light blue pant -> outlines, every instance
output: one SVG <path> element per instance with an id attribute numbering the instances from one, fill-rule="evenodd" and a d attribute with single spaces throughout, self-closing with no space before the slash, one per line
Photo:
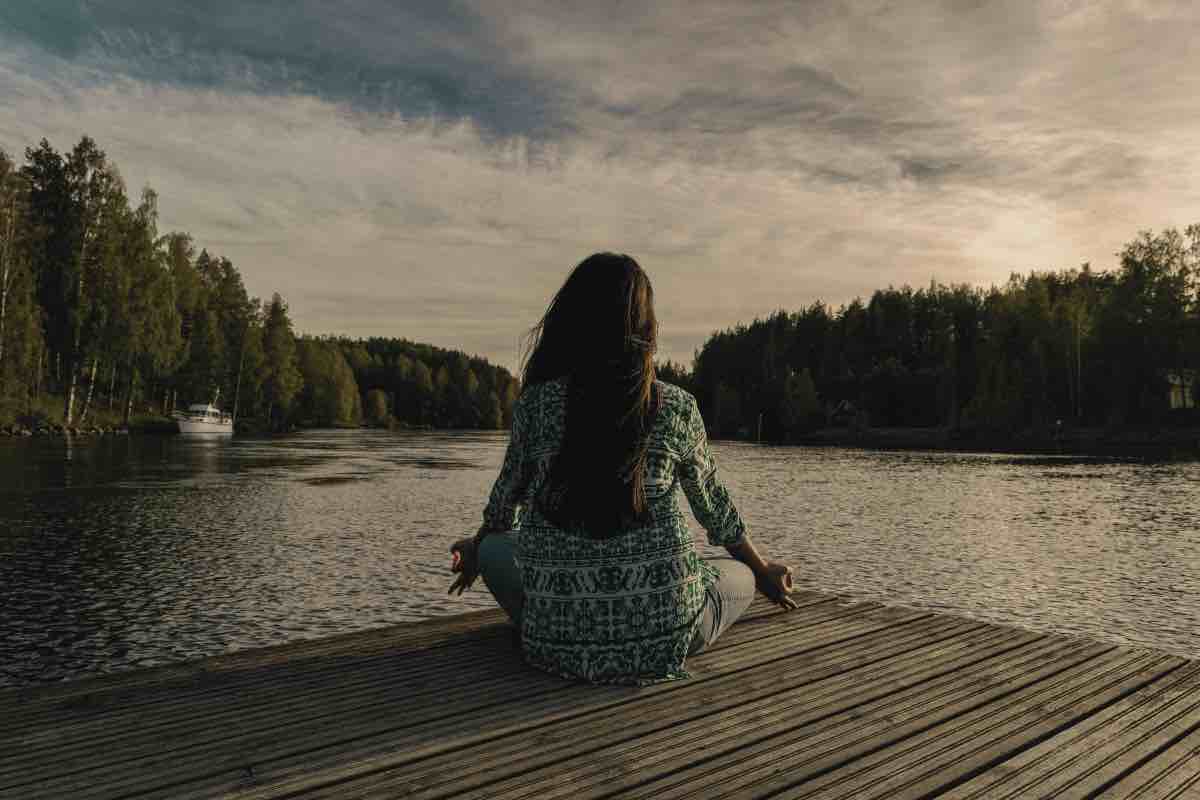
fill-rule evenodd
<path id="1" fill-rule="evenodd" d="M 699 627 L 689 649 L 689 654 L 696 655 L 712 645 L 718 638 L 751 604 L 755 593 L 755 578 L 749 567 L 731 558 L 720 557 L 704 560 L 719 571 L 718 579 L 709 587 Z M 499 604 L 519 628 L 524 596 L 521 572 L 515 560 L 515 547 L 511 534 L 489 534 L 481 543 L 478 556 L 481 577 Z"/>

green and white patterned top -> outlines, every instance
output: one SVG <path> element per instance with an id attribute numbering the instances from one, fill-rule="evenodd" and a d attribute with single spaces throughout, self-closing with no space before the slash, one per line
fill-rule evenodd
<path id="1" fill-rule="evenodd" d="M 567 677 L 598 683 L 639 685 L 689 676 L 682 666 L 703 610 L 706 589 L 715 579 L 716 571 L 701 560 L 676 498 L 681 486 L 711 545 L 724 546 L 739 543 L 746 529 L 723 485 L 719 482 L 702 418 L 693 395 L 678 387 L 659 381 L 662 402 L 651 431 L 645 467 L 646 524 L 602 541 L 557 528 L 531 502 L 547 479 L 564 434 L 567 402 L 566 378 L 527 387 L 515 405 L 511 437 L 503 465 L 484 512 L 484 527 L 493 531 L 514 531 L 525 596 L 521 622 L 524 657 L 532 666 Z"/>

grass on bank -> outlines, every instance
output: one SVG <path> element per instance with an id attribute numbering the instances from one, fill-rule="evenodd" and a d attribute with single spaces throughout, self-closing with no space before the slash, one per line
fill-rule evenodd
<path id="1" fill-rule="evenodd" d="M 0 428 L 18 427 L 33 430 L 45 427 L 61 427 L 63 423 L 64 398 L 52 395 L 45 395 L 31 402 L 0 398 Z M 81 425 L 78 414 L 83 404 L 78 404 L 72 426 L 85 429 L 100 428 L 115 429 L 125 427 L 122 408 L 115 405 L 111 410 L 106 402 L 93 405 L 86 420 Z M 166 416 L 152 413 L 136 413 L 130 416 L 128 428 L 131 432 L 152 433 L 177 431 L 174 422 Z"/>

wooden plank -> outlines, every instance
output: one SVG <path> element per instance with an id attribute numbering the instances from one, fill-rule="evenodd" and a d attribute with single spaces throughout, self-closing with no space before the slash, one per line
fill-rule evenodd
<path id="1" fill-rule="evenodd" d="M 479 611 L 322 638 L 252 649 L 148 669 L 123 672 L 68 682 L 0 690 L 0 713 L 6 715 L 30 710 L 42 703 L 58 703 L 98 693 L 112 693 L 127 689 L 143 690 L 152 689 L 157 684 L 180 682 L 186 684 L 199 678 L 214 678 L 225 672 L 234 672 L 284 664 L 293 665 L 299 660 L 334 653 L 352 653 L 387 652 L 393 655 L 409 652 L 420 652 L 461 641 L 487 626 L 507 627 L 506 617 L 501 610 Z"/>
<path id="2" fill-rule="evenodd" d="M 1160 654 L 1122 654 L 1110 669 L 1080 673 L 1078 681 L 1060 681 L 1053 693 L 1042 690 L 1005 701 L 1004 706 L 978 710 L 952 722 L 940 724 L 855 764 L 846 776 L 830 777 L 830 788 L 812 793 L 805 785 L 782 793 L 780 797 L 854 796 L 866 799 L 930 796 L 956 783 L 960 778 L 1046 738 L 1161 677 L 1179 666 L 1179 660 Z"/>
<path id="3" fill-rule="evenodd" d="M 60 702 L 43 702 L 33 709 L 19 709 L 7 713 L 19 723 L 5 733 L 5 740 L 26 737 L 57 728 L 62 724 L 82 724 L 90 720 L 104 721 L 123 714 L 133 716 L 153 714 L 160 708 L 169 708 L 191 699 L 200 701 L 225 699 L 232 693 L 252 694 L 265 689 L 316 682 L 337 683 L 340 677 L 357 670 L 369 670 L 381 664 L 412 671 L 414 678 L 424 672 L 435 673 L 448 657 L 441 650 L 466 651 L 485 645 L 497 653 L 511 650 L 509 632 L 497 626 L 493 629 L 483 629 L 477 636 L 446 644 L 430 651 L 361 656 L 350 654 L 330 654 L 300 657 L 278 664 L 212 674 L 202 673 L 140 688 L 136 685 L 66 697 Z"/>
<path id="4" fill-rule="evenodd" d="M 660 796 L 683 770 L 698 766 L 701 772 L 737 762 L 747 742 L 761 742 L 767 751 L 778 743 L 780 730 L 796 730 L 816 741 L 839 730 L 857 729 L 861 718 L 872 709 L 928 702 L 930 684 L 940 687 L 943 693 L 970 690 L 975 682 L 963 666 L 990 662 L 990 669 L 1018 668 L 1051 652 L 1056 642 L 1025 639 L 977 657 L 941 665 L 932 657 L 927 670 L 890 676 L 873 672 L 848 674 L 849 680 L 811 686 L 780 699 L 783 714 L 752 714 L 747 720 L 739 707 L 705 721 L 705 726 L 697 731 L 697 741 L 671 739 L 665 742 L 644 742 L 625 752 L 602 752 L 586 760 L 585 773 L 570 781 L 571 788 L 586 786 L 593 792 Z M 568 765 L 557 765 L 535 777 L 538 782 L 511 788 L 511 794 L 499 793 L 503 785 L 490 785 L 464 796 L 475 797 L 559 796 L 550 786 Z M 698 792 L 702 795 L 721 780 L 700 779 Z M 685 786 L 681 793 L 686 796 L 691 789 Z"/>
<path id="5" fill-rule="evenodd" d="M 600 689 L 583 685 L 565 684 L 569 688 L 570 696 L 559 695 L 547 698 L 543 704 L 511 703 L 507 708 L 497 707 L 499 714 L 512 714 L 516 728 L 544 724 L 547 719 L 559 716 L 586 713 L 592 708 L 630 701 L 646 690 L 623 688 Z M 452 745 L 444 741 L 425 737 L 419 738 L 402 736 L 403 752 L 411 753 L 426 748 L 443 750 Z M 331 744 L 326 734 L 315 746 L 326 751 L 361 746 L 364 737 L 356 736 Z M 394 721 L 392 730 L 370 730 L 361 733 L 374 735 L 381 734 L 394 745 L 397 739 L 397 732 Z M 234 786 L 245 786 L 244 777 L 239 770 L 233 774 L 224 776 L 224 780 L 234 779 Z M 462 721 L 448 720 L 447 732 L 457 731 L 462 736 Z M 784 640 L 776 646 L 781 657 L 791 646 Z M 255 778 L 263 774 L 262 766 L 268 768 L 272 765 L 255 762 Z M 730 665 L 733 671 L 745 668 L 733 657 Z M 662 689 L 677 689 L 681 683 L 663 684 Z M 304 753 L 303 761 L 310 762 L 315 753 Z M 264 762 L 274 755 L 262 752 Z M 334 758 L 341 760 L 345 753 L 336 753 Z M 168 795 L 177 797 L 178 791 L 173 789 Z M 832 635 L 827 633 L 824 637 L 827 641 Z M 285 757 L 292 753 L 280 753 Z M 876 613 L 887 613 L 882 609 Z"/>
<path id="6" fill-rule="evenodd" d="M 1108 646 L 894 607 L 805 592 L 801 611 L 783 615 L 761 600 L 711 651 L 688 660 L 694 679 L 645 687 L 595 687 L 563 681 L 523 666 L 499 612 L 480 612 L 394 629 L 384 629 L 61 686 L 0 692 L 0 717 L 15 724 L 0 729 L 0 798 L 236 798 L 258 800 L 277 797 L 544 800 L 592 797 L 808 797 L 903 798 L 939 795 L 959 800 L 1040 796 L 1200 797 L 1200 664 L 1150 651 Z"/>
<path id="7" fill-rule="evenodd" d="M 380 664 L 392 665 L 408 670 L 415 676 L 423 672 L 439 673 L 448 655 L 437 649 L 429 651 L 390 653 L 362 657 L 343 653 L 328 653 L 317 658 L 295 658 L 278 667 L 238 675 L 223 674 L 220 681 L 204 679 L 200 688 L 191 688 L 191 684 L 136 690 L 134 697 L 126 697 L 123 690 L 101 691 L 87 695 L 85 704 L 69 701 L 61 708 L 53 709 L 42 707 L 40 717 L 34 712 L 23 713 L 16 719 L 26 723 L 0 736 L 0 742 L 23 735 L 26 728 L 45 729 L 47 721 L 59 717 L 75 721 L 92 717 L 110 724 L 114 713 L 136 713 L 140 716 L 159 703 L 175 704 L 189 698 L 211 698 L 230 691 L 255 691 L 281 687 L 286 683 L 301 683 L 322 679 L 340 683 L 348 669 L 368 669 Z M 482 645 L 495 654 L 507 652 L 501 644 L 510 637 L 511 628 L 504 625 L 489 625 L 475 636 L 443 645 L 452 648 L 477 648 Z M 756 623 L 768 615 L 767 604 L 756 605 L 747 616 L 749 622 Z M 839 605 L 835 598 L 826 597 L 810 602 L 810 606 L 821 605 L 831 607 Z M 478 656 L 458 653 L 464 659 Z"/>
<path id="8" fill-rule="evenodd" d="M 232 655 L 192 662 L 194 675 L 180 665 L 148 671 L 144 681 L 135 674 L 104 677 L 72 684 L 9 691 L 14 721 L 0 742 L 31 729 L 44 729 L 48 720 L 99 718 L 111 719 L 113 711 L 143 714 L 152 706 L 166 702 L 174 704 L 186 698 L 212 697 L 230 690 L 257 691 L 287 682 L 320 679 L 340 680 L 346 670 L 357 666 L 370 667 L 381 663 L 401 665 L 416 674 L 423 669 L 439 672 L 446 655 L 438 651 L 444 647 L 474 647 L 485 641 L 489 647 L 498 646 L 511 635 L 511 626 L 497 618 L 497 612 L 475 612 L 446 620 L 446 630 L 425 631 L 425 638 L 397 635 L 403 645 L 393 651 L 380 646 L 392 629 L 378 629 L 335 638 L 334 642 L 317 641 L 284 646 L 281 658 L 269 658 L 261 651 L 246 651 L 246 664 L 237 666 Z M 762 600 L 752 605 L 743 618 L 747 622 L 757 622 L 767 616 L 780 616 L 775 606 Z M 837 597 L 810 593 L 798 595 L 802 607 L 840 604 Z"/>
<path id="9" fill-rule="evenodd" d="M 1179 800 L 1200 797 L 1200 730 L 1194 727 L 1168 748 L 1155 754 L 1153 759 L 1104 789 L 1108 796 L 1134 798 L 1138 800 Z"/>
<path id="10" fill-rule="evenodd" d="M 1036 672 L 1011 676 L 998 692 L 988 692 L 934 713 L 919 713 L 900 723 L 890 714 L 883 715 L 878 726 L 872 726 L 870 720 L 849 738 L 832 742 L 824 760 L 800 770 L 800 775 L 779 774 L 759 776 L 753 783 L 753 791 L 778 793 L 780 797 L 816 797 L 839 796 L 872 788 L 873 770 L 883 768 L 889 776 L 920 760 L 929 741 L 939 742 L 941 737 L 958 732 L 963 726 L 982 721 L 985 725 L 1009 708 L 1021 708 L 1024 703 L 1037 703 L 1050 700 L 1065 686 L 1086 686 L 1088 681 L 1116 667 L 1127 667 L 1127 658 L 1116 649 L 1089 648 L 1082 652 L 1083 658 L 1073 657 Z"/>
<path id="11" fill-rule="evenodd" d="M 208 708 L 210 716 L 196 715 L 191 723 L 159 720 L 145 730 L 138 730 L 135 719 L 112 737 L 100 731 L 93 740 L 76 738 L 63 748 L 48 746 L 25 752 L 18 748 L 1 753 L 4 768 L 0 768 L 0 787 L 17 786 L 31 774 L 30 767 L 52 759 L 59 777 L 89 770 L 120 769 L 125 762 L 144 761 L 149 754 L 175 754 L 187 749 L 226 742 L 233 737 L 259 736 L 266 737 L 287 736 L 281 729 L 304 725 L 316 728 L 342 719 L 367 720 L 396 714 L 385 709 L 401 698 L 408 712 L 408 687 L 381 680 L 374 682 L 368 677 L 354 694 L 333 694 L 328 698 L 304 695 L 261 706 L 240 717 L 237 703 L 224 708 L 216 702 Z M 509 698 L 519 695 L 534 696 L 563 690 L 563 682 L 551 676 L 534 673 L 513 656 L 510 663 L 497 666 L 499 677 L 454 687 L 438 694 L 420 695 L 422 718 L 441 716 L 437 701 L 452 702 L 476 701 L 479 695 Z M 106 742 L 103 750 L 95 746 L 96 740 Z"/>
<path id="12" fill-rule="evenodd" d="M 1137 735 L 1113 757 L 1101 761 L 1098 767 L 1059 789 L 1059 796 L 1066 798 L 1092 797 L 1102 792 L 1118 797 L 1130 795 L 1139 786 L 1145 785 L 1147 793 L 1153 795 L 1177 783 L 1191 784 L 1196 768 L 1196 749 L 1200 747 L 1200 692 L 1192 691 L 1183 704 L 1175 704 L 1165 713 L 1157 715 L 1137 731 Z"/>
<path id="13" fill-rule="evenodd" d="M 477 747 L 480 753 L 470 756 L 470 771 L 492 774 L 497 770 L 526 769 L 532 755 L 519 745 L 531 735 L 547 743 L 535 753 L 538 760 L 557 760 L 563 747 L 573 748 L 575 739 L 596 750 L 615 735 L 619 739 L 629 738 L 635 728 L 656 729 L 673 724 L 667 717 L 677 720 L 710 714 L 713 709 L 727 705 L 742 692 L 765 694 L 789 685 L 849 669 L 872 658 L 880 659 L 899 658 L 935 636 L 962 636 L 972 632 L 969 623 L 944 627 L 938 635 L 929 629 L 898 628 L 881 637 L 871 637 L 869 646 L 855 641 L 834 650 L 817 651 L 810 659 L 777 662 L 775 666 L 693 684 L 660 697 L 646 691 L 630 703 L 554 723 L 485 743 L 461 743 L 438 757 L 425 757 L 405 774 L 414 775 L 444 772 L 440 762 L 443 758 L 451 761 Z M 377 762 L 376 767 L 385 768 L 387 763 Z"/>
<path id="14" fill-rule="evenodd" d="M 413 736 L 397 736 L 395 731 L 380 731 L 386 735 L 373 741 L 386 743 L 389 752 L 398 752 L 407 760 L 424 758 L 437 753 L 460 749 L 467 741 L 494 740 L 525 735 L 530 728 L 539 728 L 555 720 L 583 715 L 602 708 L 639 701 L 658 692 L 675 692 L 700 681 L 713 679 L 724 674 L 744 674 L 748 668 L 741 655 L 743 648 L 726 658 L 719 653 L 705 654 L 697 660 L 708 659 L 710 666 L 721 660 L 728 662 L 723 667 L 689 682 L 676 682 L 645 688 L 600 688 L 570 683 L 568 692 L 548 698 L 541 704 L 513 704 L 487 716 L 488 722 L 501 727 L 490 727 L 485 730 L 464 729 L 460 721 L 446 719 L 440 733 L 428 728 L 412 731 Z M 334 767 L 348 760 L 360 766 L 363 760 L 358 753 L 345 751 L 345 746 L 370 749 L 370 742 L 363 736 L 325 749 Z M 838 641 L 854 641 L 858 635 L 844 629 L 811 632 L 811 653 L 833 647 Z M 763 653 L 764 657 L 776 660 L 787 658 L 804 658 L 803 641 L 785 639 L 778 643 L 774 652 Z M 887 625 L 887 619 L 899 616 L 907 620 L 912 613 L 888 609 L 875 609 L 872 613 L 880 619 L 873 624 L 876 631 Z M 232 788 L 246 788 L 245 776 L 235 773 L 221 777 L 225 781 L 233 780 Z M 272 773 L 260 768 L 260 762 L 255 763 L 255 780 L 268 777 Z M 284 760 L 283 775 L 299 766 L 291 758 L 292 764 Z M 302 761 L 310 762 L 315 753 L 310 753 Z M 300 774 L 306 774 L 311 770 L 301 769 Z"/>
<path id="15" fill-rule="evenodd" d="M 1013 695 L 1023 687 L 1088 663 L 1112 651 L 1109 647 L 1052 639 L 1025 659 L 993 666 L 985 663 L 961 676 L 967 680 L 948 684 L 940 694 L 919 690 L 906 704 L 895 709 L 877 706 L 861 711 L 852 710 L 814 725 L 803 721 L 767 731 L 751 730 L 735 743 L 714 753 L 697 766 L 683 764 L 649 781 L 625 764 L 622 771 L 638 776 L 638 785 L 627 793 L 629 797 L 675 798 L 680 797 L 764 794 L 772 789 L 771 781 L 781 784 L 773 788 L 783 790 L 791 783 L 816 778 L 933 725 Z"/>
<path id="16" fill-rule="evenodd" d="M 1200 663 L 1188 662 L 1179 669 L 1139 691 L 1135 692 L 1058 735 L 997 764 L 948 791 L 943 796 L 952 800 L 1014 800 L 1031 795 L 1048 796 L 1076 786 L 1096 787 L 1099 783 L 1093 776 L 1108 763 L 1139 745 L 1159 727 L 1160 722 L 1200 699 Z"/>
<path id="17" fill-rule="evenodd" d="M 266 677 L 244 683 L 233 682 L 199 691 L 181 689 L 176 695 L 160 695 L 155 702 L 136 704 L 126 707 L 104 704 L 104 709 L 92 708 L 75 716 L 64 708 L 0 737 L 0 749 L 17 746 L 28 753 L 51 748 L 60 750 L 74 742 L 91 742 L 100 731 L 115 739 L 132 728 L 146 733 L 161 724 L 189 725 L 216 709 L 231 713 L 246 711 L 256 706 L 269 706 L 281 699 L 320 696 L 325 692 L 347 692 L 384 680 L 397 689 L 404 688 L 418 699 L 424 691 L 433 690 L 440 677 L 444 684 L 446 663 L 461 663 L 471 676 L 481 679 L 517 662 L 505 640 L 482 640 L 456 649 L 452 656 L 441 653 L 424 663 L 398 659 L 363 662 L 348 660 L 317 675 L 279 671 L 272 680 Z"/>
<path id="18" fill-rule="evenodd" d="M 862 701 L 862 686 L 868 683 L 878 695 L 895 693 L 936 670 L 949 672 L 966 664 L 1009 653 L 1033 642 L 1035 636 L 974 626 L 935 634 L 917 630 L 893 652 L 816 671 L 764 675 L 754 684 L 731 683 L 725 691 L 704 690 L 703 697 L 671 698 L 653 703 L 639 716 L 627 714 L 594 715 L 540 732 L 538 748 L 533 753 L 522 736 L 477 751 L 462 749 L 403 769 L 328 787 L 304 797 L 335 797 L 344 790 L 367 797 L 403 794 L 414 799 L 447 796 L 500 798 L 534 796 L 544 799 L 581 796 L 616 789 L 609 767 L 614 759 L 626 759 L 636 754 L 639 766 L 671 770 L 673 759 L 691 759 L 755 728 L 759 730 L 805 717 L 817 719 Z"/>
<path id="19" fill-rule="evenodd" d="M 330 746 L 329 727 L 320 716 L 305 718 L 309 724 L 298 726 L 281 719 L 273 726 L 244 734 L 226 736 L 217 741 L 184 750 L 154 746 L 145 751 L 126 753 L 124 761 L 108 762 L 98 769 L 60 775 L 29 788 L 30 796 L 83 796 L 94 789 L 133 791 L 154 784 L 157 770 L 167 770 L 182 779 L 231 770 L 244 782 L 245 764 Z M 421 720 L 398 716 L 396 707 L 378 707 L 368 713 L 345 718 L 335 716 L 329 719 L 338 723 L 339 735 L 333 744 L 344 743 L 366 734 L 392 734 Z M 869 620 L 839 627 L 834 634 L 822 633 L 821 625 L 811 626 L 814 636 L 823 636 L 827 639 L 856 635 L 852 631 L 876 629 L 890 623 L 870 621 L 915 617 L 915 612 L 879 608 L 858 612 L 854 606 L 843 611 Z M 451 714 L 471 714 L 486 709 L 499 708 L 523 698 L 527 691 L 519 685 L 498 696 L 483 698 L 475 705 L 450 711 L 434 708 L 424 719 Z M 738 649 L 739 653 L 726 659 L 734 669 L 747 652 L 788 648 L 787 637 L 760 636 Z M 548 681 L 548 692 L 562 692 L 573 685 L 530 671 L 531 675 Z M 735 647 L 716 648 L 710 661 L 720 663 L 723 653 Z M 773 619 L 786 630 L 788 615 L 774 615 Z M 603 698 L 602 694 L 591 688 L 582 695 L 588 698 Z M 747 630 L 763 629 L 763 621 L 752 621 Z M 137 762 L 139 769 L 134 773 L 125 767 L 125 762 Z M 797 633 L 804 634 L 811 628 L 802 626 Z"/>
<path id="20" fill-rule="evenodd" d="M 142 708 L 112 713 L 74 725 L 55 725 L 33 734 L 17 734 L 14 741 L 0 740 L 0 755 L 16 746 L 0 764 L 0 786 L 5 785 L 4 773 L 24 771 L 24 762 L 39 760 L 46 749 L 52 748 L 63 769 L 78 767 L 70 758 L 71 749 L 82 749 L 95 758 L 112 758 L 95 752 L 94 738 L 101 733 L 112 746 L 139 738 L 163 745 L 177 741 L 181 734 L 194 741 L 209 733 L 218 738 L 225 738 L 235 729 L 248 729 L 260 718 L 268 728 L 282 715 L 317 713 L 326 716 L 346 714 L 404 694 L 410 713 L 434 706 L 440 715 L 460 701 L 477 697 L 479 690 L 519 684 L 533 690 L 539 682 L 561 689 L 562 681 L 527 670 L 512 651 L 491 641 L 477 644 L 468 651 L 456 650 L 454 655 L 463 666 L 447 671 L 445 652 L 417 676 L 409 673 L 409 661 L 375 664 L 372 671 L 359 675 L 356 663 L 320 682 L 296 682 L 283 680 L 247 691 L 239 687 L 228 688 L 218 696 L 209 691 L 198 698 L 181 694 L 180 702 L 159 704 L 149 713 Z M 775 635 L 833 619 L 844 619 L 866 609 L 826 602 L 807 606 L 807 617 L 792 625 L 779 614 L 756 618 L 756 625 L 737 626 L 714 648 L 714 652 L 737 644 L 740 637 L 753 636 L 760 642 Z"/>

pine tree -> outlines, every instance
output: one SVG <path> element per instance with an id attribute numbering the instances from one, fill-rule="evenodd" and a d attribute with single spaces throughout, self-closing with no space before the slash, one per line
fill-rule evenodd
<path id="1" fill-rule="evenodd" d="M 505 424 L 504 414 L 501 401 L 499 397 L 495 391 L 489 391 L 486 396 L 481 422 L 481 426 L 486 429 L 502 429 Z"/>
<path id="2" fill-rule="evenodd" d="M 275 421 L 277 415 L 279 420 L 286 422 L 293 401 L 304 383 L 298 367 L 296 343 L 286 305 L 277 292 L 266 309 L 264 322 L 263 345 L 265 366 L 264 392 L 266 399 L 266 422 L 269 427 L 277 427 Z"/>
<path id="3" fill-rule="evenodd" d="M 389 416 L 387 404 L 387 395 L 382 389 L 374 388 L 368 391 L 365 406 L 365 415 L 368 422 L 375 426 L 386 427 L 389 421 Z"/>
<path id="4" fill-rule="evenodd" d="M 821 413 L 821 407 L 810 371 L 806 368 L 798 373 L 791 371 L 785 379 L 779 415 L 786 436 L 790 437 L 810 431 L 818 425 Z"/>

